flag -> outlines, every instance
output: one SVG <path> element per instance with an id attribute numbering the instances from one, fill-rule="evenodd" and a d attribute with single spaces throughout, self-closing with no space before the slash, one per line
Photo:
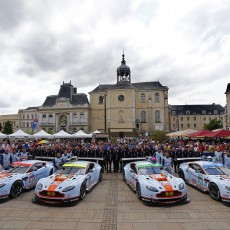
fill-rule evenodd
<path id="1" fill-rule="evenodd" d="M 38 123 L 38 119 L 36 118 L 35 118 L 32 124 L 32 130 L 33 132 L 36 128 Z"/>

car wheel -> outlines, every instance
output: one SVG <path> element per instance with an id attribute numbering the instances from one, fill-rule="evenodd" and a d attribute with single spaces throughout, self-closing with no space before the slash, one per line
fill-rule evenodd
<path id="1" fill-rule="evenodd" d="M 99 178 L 99 182 L 103 181 L 102 180 L 102 171 L 100 171 Z"/>
<path id="2" fill-rule="evenodd" d="M 209 191 L 210 195 L 213 199 L 218 201 L 219 200 L 221 199 L 220 194 L 220 192 L 218 186 L 214 183 L 210 183 L 208 186 Z"/>
<path id="3" fill-rule="evenodd" d="M 14 198 L 18 197 L 21 193 L 23 188 L 23 183 L 20 181 L 15 181 L 12 185 L 11 187 L 10 194 L 11 197 Z"/>
<path id="4" fill-rule="evenodd" d="M 178 174 L 179 177 L 185 181 L 185 177 L 184 173 L 182 169 L 179 169 Z"/>
<path id="5" fill-rule="evenodd" d="M 140 185 L 138 182 L 136 185 L 136 194 L 138 199 L 141 200 L 142 200 L 141 191 Z"/>
<path id="6" fill-rule="evenodd" d="M 80 200 L 83 200 L 85 198 L 86 194 L 86 184 L 87 183 L 83 182 L 80 189 Z"/>

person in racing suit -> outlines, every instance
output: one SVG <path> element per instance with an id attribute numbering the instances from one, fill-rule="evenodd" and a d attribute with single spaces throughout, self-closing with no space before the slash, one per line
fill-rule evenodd
<path id="1" fill-rule="evenodd" d="M 60 152 L 57 152 L 56 156 L 53 161 L 53 166 L 55 167 L 55 171 L 59 169 L 63 164 L 64 163 L 63 160 L 62 156 Z"/>
<path id="2" fill-rule="evenodd" d="M 155 156 L 152 156 L 156 158 L 156 163 L 161 164 L 162 158 L 162 152 L 160 147 L 159 146 L 156 152 Z"/>
<path id="3" fill-rule="evenodd" d="M 3 169 L 7 167 L 12 163 L 12 159 L 11 154 L 10 154 L 8 149 L 5 149 L 5 151 L 2 155 L 1 164 Z"/>
<path id="4" fill-rule="evenodd" d="M 229 169 L 230 169 L 230 150 L 227 150 L 227 152 L 224 158 L 224 166 Z"/>
<path id="5" fill-rule="evenodd" d="M 14 148 L 13 147 L 11 155 L 12 161 L 12 163 L 17 161 L 21 161 L 20 160 L 19 154 L 18 154 L 16 149 Z"/>
<path id="6" fill-rule="evenodd" d="M 172 174 L 173 161 L 171 157 L 170 156 L 170 152 L 168 151 L 166 151 L 162 161 L 162 165 L 168 172 L 168 173 Z"/>
<path id="7" fill-rule="evenodd" d="M 68 153 L 67 150 L 68 149 L 65 149 L 63 154 L 62 155 L 62 159 L 63 163 L 66 163 L 68 159 L 69 160 L 72 156 L 72 153 Z"/>
<path id="8" fill-rule="evenodd" d="M 219 163 L 224 164 L 224 156 L 223 152 L 220 151 L 220 147 L 218 146 L 216 151 L 215 152 L 215 161 Z"/>

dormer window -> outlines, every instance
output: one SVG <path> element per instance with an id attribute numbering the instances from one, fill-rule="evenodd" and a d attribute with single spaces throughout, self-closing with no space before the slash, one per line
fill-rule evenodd
<path id="1" fill-rule="evenodd" d="M 217 115 L 218 113 L 218 111 L 216 110 L 214 110 L 214 114 Z"/>
<path id="2" fill-rule="evenodd" d="M 145 102 L 145 94 L 143 92 L 141 95 L 141 102 Z"/>
<path id="3" fill-rule="evenodd" d="M 103 104 L 103 96 L 99 96 L 99 101 L 98 102 L 99 104 Z"/>
<path id="4" fill-rule="evenodd" d="M 202 112 L 203 115 L 206 115 L 206 111 L 204 109 Z"/>
<path id="5" fill-rule="evenodd" d="M 187 110 L 186 113 L 186 115 L 190 115 L 190 111 Z"/>

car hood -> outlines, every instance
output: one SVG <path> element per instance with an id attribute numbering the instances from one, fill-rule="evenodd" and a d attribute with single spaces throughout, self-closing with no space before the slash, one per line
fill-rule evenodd
<path id="1" fill-rule="evenodd" d="M 11 173 L 4 172 L 0 172 L 0 183 L 10 182 L 11 181 L 15 181 L 17 179 L 22 179 L 26 176 L 25 174 Z"/>
<path id="2" fill-rule="evenodd" d="M 161 190 L 178 190 L 179 188 L 179 184 L 180 184 L 177 179 L 173 176 L 169 174 L 154 174 L 150 175 L 143 175 L 141 176 L 143 180 L 145 180 L 148 185 L 151 186 L 152 186 Z"/>
<path id="3" fill-rule="evenodd" d="M 67 187 L 69 186 L 73 186 L 79 183 L 80 184 L 85 177 L 85 175 L 81 175 L 63 174 L 54 174 L 46 178 L 44 178 L 39 181 L 43 186 L 42 190 L 57 191 L 62 190 Z"/>
<path id="4" fill-rule="evenodd" d="M 230 185 L 230 176 L 228 175 L 209 175 L 208 174 L 207 179 L 210 179 L 214 181 L 219 181 L 221 183 Z"/>

